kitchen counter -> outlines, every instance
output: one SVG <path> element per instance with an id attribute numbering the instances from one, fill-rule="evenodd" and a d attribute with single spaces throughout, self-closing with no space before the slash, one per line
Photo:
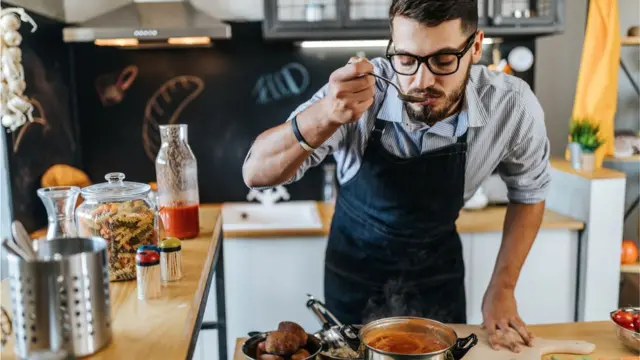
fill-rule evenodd
<path id="1" fill-rule="evenodd" d="M 602 360 L 625 360 L 638 359 L 637 355 L 626 348 L 619 342 L 615 335 L 613 322 L 594 322 L 568 323 L 548 325 L 537 325 L 528 327 L 537 337 L 549 339 L 583 340 L 597 345 L 595 351 L 585 359 Z M 479 326 L 463 325 L 452 325 L 460 337 L 465 336 L 472 332 L 478 334 L 482 331 Z M 233 360 L 246 360 L 241 349 L 242 345 L 246 338 L 237 338 Z M 584 357 L 573 355 L 554 355 L 554 360 L 572 360 L 583 359 Z M 543 358 L 545 360 L 550 360 L 552 356 L 548 355 Z M 517 354 L 513 354 L 513 359 L 518 359 Z M 265 328 L 263 331 L 270 330 Z"/>
<path id="2" fill-rule="evenodd" d="M 322 202 L 317 202 L 318 211 L 323 225 L 321 229 L 245 230 L 224 231 L 224 236 L 226 239 L 237 238 L 261 238 L 295 236 L 328 236 L 334 211 L 334 205 Z M 470 211 L 466 210 L 462 210 L 456 224 L 459 233 L 501 232 L 503 227 L 506 210 L 506 206 L 490 206 L 483 209 Z M 541 230 L 559 229 L 576 230 L 582 230 L 585 223 L 557 213 L 546 208 L 541 226 Z"/>
<path id="3" fill-rule="evenodd" d="M 221 219 L 219 207 L 203 205 L 200 212 L 201 231 L 198 238 L 182 241 L 183 277 L 180 281 L 163 286 L 162 298 L 145 302 L 137 299 L 137 289 L 135 280 L 123 282 L 110 282 L 111 309 L 113 337 L 108 346 L 93 355 L 83 359 L 180 359 L 191 358 L 200 329 L 208 292 L 212 281 L 215 266 L 220 254 L 221 242 Z M 11 314 L 11 304 L 9 292 L 8 280 L 2 280 L 1 305 Z M 12 334 L 8 343 L 4 346 L 0 356 L 4 360 L 14 359 Z"/>

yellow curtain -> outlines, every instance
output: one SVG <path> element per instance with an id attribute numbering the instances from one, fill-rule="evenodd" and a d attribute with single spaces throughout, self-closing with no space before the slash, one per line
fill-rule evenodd
<path id="1" fill-rule="evenodd" d="M 577 84 L 573 113 L 573 118 L 587 117 L 599 124 L 601 136 L 605 142 L 595 153 L 597 167 L 601 167 L 603 158 L 614 153 L 614 119 L 616 108 L 620 54 L 620 35 L 618 5 L 617 0 L 590 0 L 587 24 Z"/>

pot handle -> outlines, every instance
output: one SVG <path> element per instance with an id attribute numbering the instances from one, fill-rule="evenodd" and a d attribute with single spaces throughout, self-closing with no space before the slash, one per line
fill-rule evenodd
<path id="1" fill-rule="evenodd" d="M 254 331 L 250 331 L 249 333 L 248 331 L 248 336 L 252 337 L 258 335 L 262 334 L 261 333 L 261 332 Z"/>
<path id="2" fill-rule="evenodd" d="M 461 360 L 471 348 L 477 344 L 478 340 L 477 336 L 473 333 L 465 338 L 461 338 L 457 340 L 455 344 L 452 348 L 451 351 L 455 360 Z"/>

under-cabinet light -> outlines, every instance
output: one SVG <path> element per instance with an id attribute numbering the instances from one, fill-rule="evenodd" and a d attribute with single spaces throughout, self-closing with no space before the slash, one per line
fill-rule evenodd
<path id="1" fill-rule="evenodd" d="M 386 47 L 389 40 L 330 40 L 328 41 L 304 41 L 299 44 L 301 48 L 341 48 L 364 47 Z"/>
<path id="2" fill-rule="evenodd" d="M 299 43 L 299 46 L 303 48 L 343 48 L 366 47 L 386 47 L 388 43 L 388 40 L 329 40 L 325 41 L 303 41 Z M 495 43 L 499 39 L 489 38 L 483 38 L 483 44 L 491 44 Z"/>
<path id="3" fill-rule="evenodd" d="M 113 39 L 96 39 L 94 42 L 95 45 L 100 46 L 110 46 L 129 47 L 133 47 L 138 46 L 139 43 L 137 39 L 133 38 L 117 38 Z"/>
<path id="4" fill-rule="evenodd" d="M 167 42 L 172 45 L 206 45 L 211 44 L 211 38 L 204 36 L 202 37 L 172 37 L 168 38 Z"/>

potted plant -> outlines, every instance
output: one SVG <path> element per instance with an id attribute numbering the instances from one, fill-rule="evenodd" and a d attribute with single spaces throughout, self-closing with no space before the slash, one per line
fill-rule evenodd
<path id="1" fill-rule="evenodd" d="M 586 118 L 574 118 L 570 125 L 569 135 L 571 144 L 578 144 L 581 152 L 580 161 L 581 169 L 585 171 L 593 171 L 595 168 L 595 157 L 594 153 L 598 148 L 604 144 L 604 140 L 599 136 L 600 129 L 599 125 Z"/>

